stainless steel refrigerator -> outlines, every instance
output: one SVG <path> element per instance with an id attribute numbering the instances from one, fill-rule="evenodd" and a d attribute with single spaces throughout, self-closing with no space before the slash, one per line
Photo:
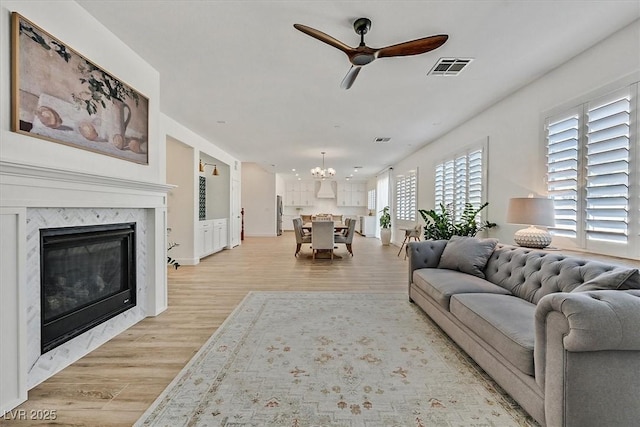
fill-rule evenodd
<path id="1" fill-rule="evenodd" d="M 282 224 L 283 206 L 282 197 L 280 196 L 276 196 L 276 207 L 277 205 L 276 220 L 277 234 L 279 237 L 282 233 Z"/>

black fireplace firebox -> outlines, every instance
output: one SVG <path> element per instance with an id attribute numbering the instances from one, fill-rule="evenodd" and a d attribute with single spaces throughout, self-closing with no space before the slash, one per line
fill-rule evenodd
<path id="1" fill-rule="evenodd" d="M 41 350 L 42 354 L 54 348 L 136 305 L 136 265 L 135 223 L 123 223 L 91 226 L 40 229 L 41 291 Z"/>

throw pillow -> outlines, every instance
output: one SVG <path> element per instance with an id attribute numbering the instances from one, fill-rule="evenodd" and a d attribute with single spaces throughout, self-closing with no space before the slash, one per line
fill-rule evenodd
<path id="1" fill-rule="evenodd" d="M 438 268 L 456 270 L 482 278 L 485 278 L 483 271 L 488 260 L 498 243 L 498 239 L 481 239 L 473 237 L 455 236 L 453 235 L 445 247 L 439 262 Z"/>
<path id="2" fill-rule="evenodd" d="M 617 290 L 615 289 L 626 290 L 632 288 L 634 284 L 638 282 L 639 269 L 633 269 L 619 268 L 603 273 L 592 279 L 580 285 L 570 292 L 579 292 L 601 290 Z M 636 280 L 628 280 L 632 278 Z"/>

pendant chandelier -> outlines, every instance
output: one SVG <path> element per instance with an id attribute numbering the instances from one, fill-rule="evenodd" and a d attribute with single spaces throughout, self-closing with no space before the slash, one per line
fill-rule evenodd
<path id="1" fill-rule="evenodd" d="M 314 178 L 323 179 L 327 178 L 328 177 L 333 177 L 336 173 L 335 169 L 331 168 L 325 168 L 325 164 L 324 159 L 326 153 L 325 152 L 321 152 L 322 156 L 322 167 L 316 167 L 312 169 L 311 168 L 311 173 Z"/>

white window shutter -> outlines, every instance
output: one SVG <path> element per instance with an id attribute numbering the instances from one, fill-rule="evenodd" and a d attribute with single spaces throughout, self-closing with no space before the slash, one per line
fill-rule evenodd
<path id="1" fill-rule="evenodd" d="M 586 175 L 585 231 L 587 240 L 594 240 L 621 243 L 628 243 L 629 178 L 630 146 L 630 111 L 631 107 L 629 93 L 625 95 L 590 103 L 588 107 L 587 118 Z"/>
<path id="2" fill-rule="evenodd" d="M 556 235 L 572 238 L 576 238 L 578 230 L 578 206 L 579 202 L 578 187 L 579 147 L 579 114 L 576 113 L 550 119 L 546 127 L 547 153 L 547 177 L 549 197 L 554 200 L 555 220 L 556 225 L 551 232 Z"/>
<path id="3" fill-rule="evenodd" d="M 415 172 L 411 172 L 406 176 L 399 176 L 396 182 L 396 216 L 397 220 L 415 221 L 416 217 L 417 201 L 417 178 Z"/>
<path id="4" fill-rule="evenodd" d="M 482 204 L 483 192 L 484 170 L 483 148 L 473 148 L 449 160 L 446 160 L 436 166 L 435 171 L 435 205 L 438 210 L 441 203 L 451 210 L 455 219 L 459 220 L 464 212 L 465 204 L 470 203 L 477 208 Z"/>

